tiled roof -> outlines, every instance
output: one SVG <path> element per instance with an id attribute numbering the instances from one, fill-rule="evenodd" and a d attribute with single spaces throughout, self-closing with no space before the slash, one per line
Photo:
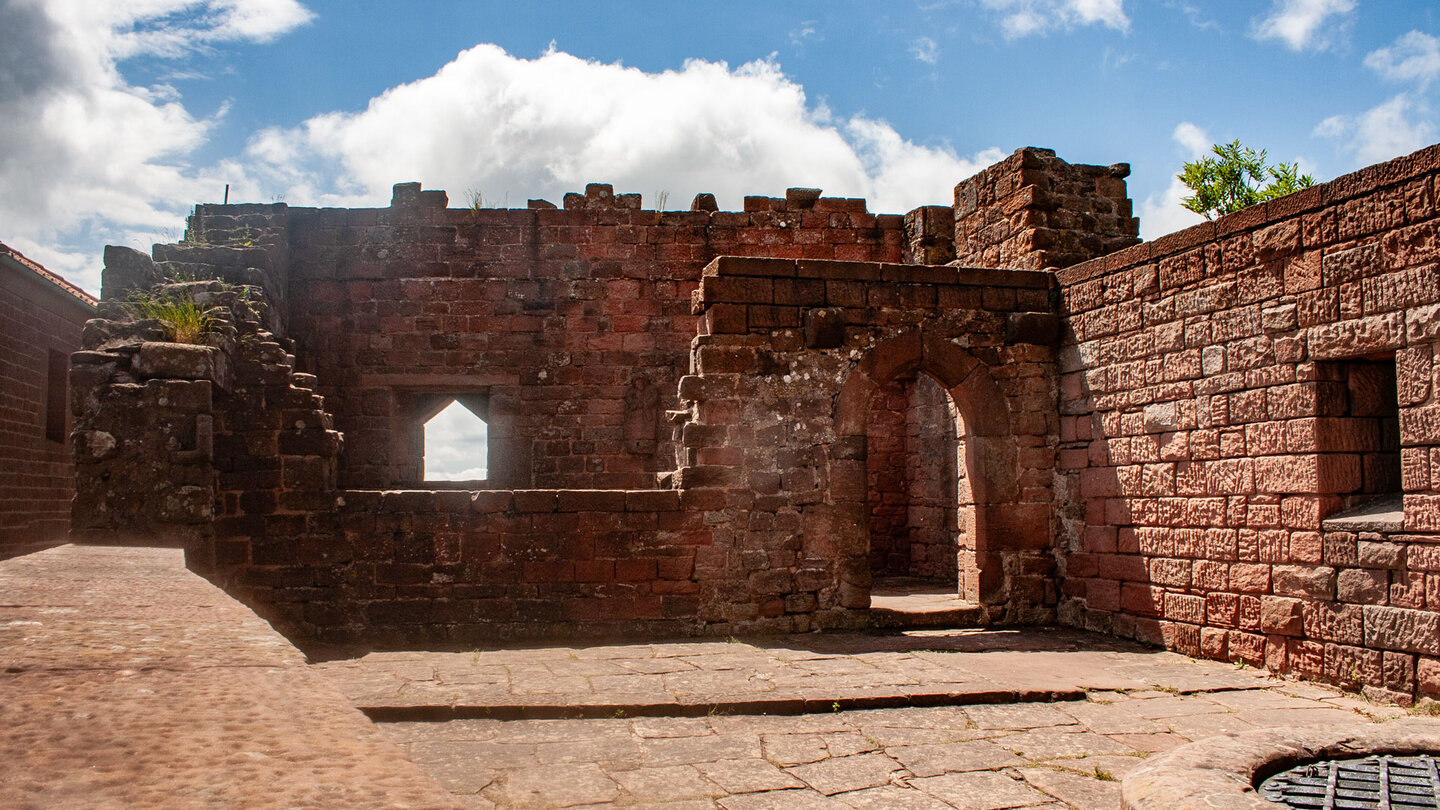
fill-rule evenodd
<path id="1" fill-rule="evenodd" d="M 93 307 L 98 303 L 95 298 L 70 282 L 48 270 L 38 263 L 28 258 L 10 246 L 0 242 L 0 260 L 9 260 L 7 263 L 20 270 L 25 270 L 32 273 L 89 306 Z"/>

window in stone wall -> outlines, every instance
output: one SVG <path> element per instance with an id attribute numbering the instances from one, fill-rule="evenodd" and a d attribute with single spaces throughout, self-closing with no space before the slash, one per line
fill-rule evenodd
<path id="1" fill-rule="evenodd" d="M 48 353 L 47 383 L 45 394 L 45 438 L 51 441 L 61 443 L 66 442 L 68 362 L 68 354 L 52 349 Z"/>
<path id="2" fill-rule="evenodd" d="M 1376 437 L 1374 445 L 1362 455 L 1363 495 L 1398 495 L 1402 490 L 1401 475 L 1400 434 L 1398 416 L 1397 378 L 1395 359 L 1392 355 L 1378 360 L 1359 360 L 1348 363 L 1347 388 L 1352 418 L 1369 420 L 1375 425 Z"/>
<path id="3" fill-rule="evenodd" d="M 424 423 L 423 477 L 425 481 L 483 481 L 489 477 L 488 424 L 479 414 L 480 403 L 466 404 L 463 399 L 450 399 L 438 412 Z"/>
<path id="4" fill-rule="evenodd" d="M 1398 511 L 1402 486 L 1396 367 L 1394 355 L 1386 355 L 1318 364 L 1321 412 L 1330 414 L 1317 420 L 1317 449 L 1322 453 L 1340 454 L 1337 462 L 1321 469 L 1331 471 L 1337 485 L 1329 491 L 1342 496 L 1347 513 L 1355 508 L 1372 511 L 1376 505 L 1393 503 L 1393 510 Z"/>

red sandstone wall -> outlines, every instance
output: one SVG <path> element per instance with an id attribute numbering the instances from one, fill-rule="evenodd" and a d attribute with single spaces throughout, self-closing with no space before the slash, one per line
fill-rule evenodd
<path id="1" fill-rule="evenodd" d="M 719 329 L 742 329 L 703 337 L 681 392 L 691 407 L 678 427 L 681 462 L 674 490 L 357 491 L 288 495 L 261 458 L 245 461 L 237 448 L 269 443 L 261 433 L 217 437 L 217 457 L 256 468 L 252 491 L 227 494 L 213 544 L 196 546 L 195 563 L 296 637 L 395 646 L 515 637 L 800 630 L 865 623 L 864 603 L 840 604 L 851 568 L 839 551 L 864 540 L 860 523 L 841 521 L 833 497 L 864 503 L 866 488 L 845 470 L 856 436 L 834 450 L 824 447 L 837 391 L 896 362 L 921 365 L 918 326 L 934 322 L 927 372 L 947 380 L 983 428 L 973 445 L 997 497 L 1025 502 L 999 506 L 981 568 L 997 620 L 1053 615 L 1053 559 L 1048 482 L 1057 424 L 1045 415 L 1055 391 L 1048 346 L 1035 345 L 1022 324 L 1048 305 L 1047 276 L 853 263 L 724 260 L 713 265 L 696 303 L 703 312 L 718 309 L 729 324 L 700 319 Z M 795 328 L 767 326 L 801 319 L 808 305 L 826 305 L 852 333 L 842 347 L 808 349 Z M 972 354 L 939 346 L 948 330 L 975 330 Z M 787 306 L 776 305 L 775 289 L 795 286 Z M 962 310 L 945 316 L 934 307 L 942 299 Z M 999 435 L 1000 425 L 1026 433 L 1021 440 Z M 982 377 L 991 387 L 987 397 L 974 395 Z M 764 287 L 767 304 L 749 303 Z M 756 269 L 783 277 L 756 279 Z M 808 273 L 808 283 L 783 274 Z"/>
<path id="2" fill-rule="evenodd" d="M 430 393 L 476 393 L 489 403 L 491 487 L 650 488 L 659 473 L 673 468 L 674 448 L 664 421 L 697 328 L 689 303 L 705 264 L 719 254 L 899 262 L 902 256 L 903 217 L 867 213 L 863 200 L 746 198 L 746 212 L 639 210 L 637 195 L 613 196 L 607 186 L 590 186 L 586 196 L 569 195 L 565 209 L 491 210 L 445 209 L 443 194 L 428 191 L 415 198 L 398 186 L 396 208 L 346 211 L 289 209 L 292 244 L 291 331 L 302 366 L 314 374 L 347 444 L 340 470 L 341 485 L 365 488 L 414 484 L 421 478 L 417 402 Z"/>
<path id="3" fill-rule="evenodd" d="M 864 449 L 871 394 L 892 380 L 922 372 L 941 382 L 965 424 L 964 463 L 975 504 L 965 523 L 974 553 L 965 555 L 964 586 L 989 622 L 1053 622 L 1057 603 L 1054 466 L 1059 425 L 1055 410 L 1053 279 L 1049 274 L 820 259 L 943 256 L 947 241 L 934 210 L 902 219 L 864 214 L 863 203 L 795 192 L 784 199 L 747 198 L 745 213 L 639 211 L 637 198 L 594 186 L 559 210 L 451 211 L 442 193 L 402 184 L 388 210 L 332 211 L 269 206 L 201 206 L 183 244 L 157 247 L 156 260 L 107 251 L 106 288 L 118 291 L 171 274 L 226 280 L 173 285 L 226 310 L 223 329 L 209 349 L 178 349 L 114 306 L 93 324 L 94 350 L 77 356 L 77 372 L 90 381 L 83 473 L 93 497 L 76 508 L 90 538 L 113 542 L 138 529 L 186 544 L 188 561 L 297 637 L 394 645 L 550 634 L 791 631 L 866 626 L 869 588 Z M 377 491 L 418 475 L 417 417 L 442 395 L 462 395 L 488 413 L 496 436 L 489 491 Z M 128 462 L 100 434 L 126 439 L 125 453 L 158 465 L 142 480 L 105 473 Z M 723 259 L 700 267 L 715 252 L 800 258 Z M 198 353 L 208 358 L 206 370 L 169 362 Z"/>
<path id="4" fill-rule="evenodd" d="M 1061 355 L 1061 489 L 1073 494 L 1062 513 L 1069 545 L 1062 616 L 1069 623 L 1167 645 L 1186 654 L 1233 660 L 1359 686 L 1390 698 L 1440 691 L 1440 338 L 1440 229 L 1436 207 L 1440 146 L 1057 273 L 1071 340 Z M 1347 526 L 1328 520 L 1346 507 L 1403 484 L 1403 521 L 1369 520 Z M 1398 444 L 1404 481 L 1391 470 Z"/>
<path id="5" fill-rule="evenodd" d="M 680 381 L 678 486 L 685 491 L 714 490 L 724 505 L 705 515 L 714 540 L 697 555 L 701 620 L 768 632 L 865 625 L 872 577 L 867 519 L 872 505 L 886 493 L 871 491 L 866 460 L 872 405 L 891 382 L 924 373 L 938 380 L 964 420 L 967 477 L 975 494 L 976 548 L 973 592 L 987 621 L 1016 623 L 1054 621 L 1055 585 L 1053 469 L 1058 428 L 1049 273 L 875 264 L 725 258 L 707 266 L 696 302 L 706 332 L 693 343 L 691 373 Z"/>
<path id="6" fill-rule="evenodd" d="M 635 637 L 697 632 L 698 589 L 695 566 L 697 551 L 710 543 L 710 531 L 701 516 L 715 501 L 705 493 L 681 493 L 673 490 L 349 491 L 339 493 L 339 503 L 286 528 L 283 516 L 269 517 L 270 531 L 250 541 L 249 558 L 223 566 L 216 572 L 273 622 L 303 639 L 337 643 L 356 642 L 401 649 L 426 644 L 473 644 L 507 638 L 623 636 Z"/>
<path id="7" fill-rule="evenodd" d="M 952 256 L 963 266 L 1038 270 L 1064 267 L 1136 244 L 1138 240 L 1138 220 L 1134 218 L 1124 179 L 1131 172 L 1128 163 L 1103 166 L 1072 164 L 1058 158 L 1052 150 L 1027 147 L 955 186 Z"/>
<path id="8" fill-rule="evenodd" d="M 0 558 L 64 542 L 69 525 L 70 501 L 74 494 L 74 476 L 69 439 L 70 417 L 66 386 L 69 354 L 79 348 L 81 330 L 95 308 L 29 267 L 29 262 L 0 244 Z M 58 423 L 48 409 L 52 381 L 51 352 L 65 356 L 64 365 L 58 369 Z"/>
<path id="9" fill-rule="evenodd" d="M 957 511 L 961 487 L 965 485 L 963 464 L 957 471 L 957 419 L 944 388 L 927 375 L 895 380 L 874 396 L 867 433 L 868 502 L 871 568 L 876 576 L 918 577 L 946 583 L 957 582 L 957 554 L 964 543 L 957 531 Z"/>

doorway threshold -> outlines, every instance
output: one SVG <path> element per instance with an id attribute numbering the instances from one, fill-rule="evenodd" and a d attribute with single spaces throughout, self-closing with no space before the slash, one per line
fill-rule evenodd
<path id="1" fill-rule="evenodd" d="M 913 577 L 885 577 L 874 579 L 871 591 L 870 624 L 875 629 L 947 628 L 979 627 L 982 623 L 982 611 L 978 604 L 961 599 L 956 592 L 956 585 Z"/>

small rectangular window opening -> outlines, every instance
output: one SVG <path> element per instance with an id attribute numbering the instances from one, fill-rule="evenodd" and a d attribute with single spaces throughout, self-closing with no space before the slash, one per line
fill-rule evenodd
<path id="1" fill-rule="evenodd" d="M 1357 462 L 1339 467 L 1351 471 L 1343 477 L 1345 484 L 1332 491 L 1341 496 L 1342 510 L 1328 517 L 1323 525 L 1328 529 L 1362 530 L 1399 529 L 1403 524 L 1402 474 L 1396 361 L 1392 354 L 1320 364 L 1322 396 L 1333 404 L 1329 412 L 1334 418 L 1321 420 L 1329 425 L 1323 431 L 1322 451 L 1347 454 Z"/>
<path id="2" fill-rule="evenodd" d="M 63 444 L 67 440 L 68 360 L 68 354 L 52 349 L 48 353 L 47 385 L 45 391 L 45 439 Z"/>
<path id="3" fill-rule="evenodd" d="M 1362 487 L 1355 500 L 1371 500 L 1381 497 L 1398 497 L 1402 488 L 1399 419 L 1396 364 L 1393 355 L 1377 359 L 1368 358 L 1343 362 L 1349 418 L 1358 422 L 1367 441 L 1361 448 Z"/>

